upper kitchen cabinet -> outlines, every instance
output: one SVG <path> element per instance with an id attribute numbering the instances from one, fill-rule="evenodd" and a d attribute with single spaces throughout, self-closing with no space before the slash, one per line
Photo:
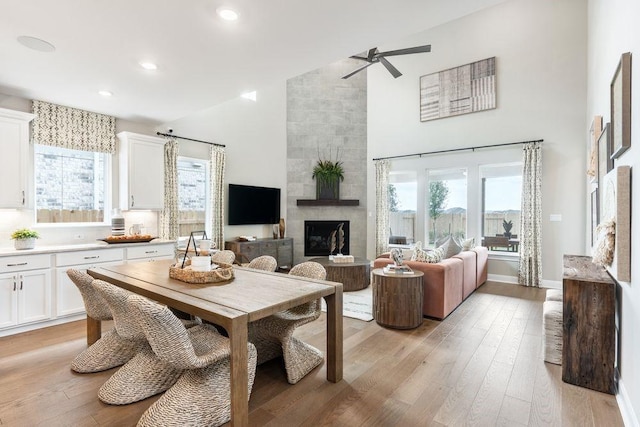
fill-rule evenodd
<path id="1" fill-rule="evenodd" d="M 0 108 L 0 146 L 5 155 L 0 156 L 0 168 L 4 177 L 9 178 L 13 185 L 0 185 L 0 208 L 24 208 L 29 206 L 28 194 L 29 136 L 29 122 L 36 116 L 32 114 Z"/>
<path id="2" fill-rule="evenodd" d="M 161 138 L 127 132 L 122 132 L 117 135 L 119 140 L 119 173 L 119 184 L 120 208 L 124 210 L 162 210 L 164 205 L 164 148 L 165 140 Z"/>

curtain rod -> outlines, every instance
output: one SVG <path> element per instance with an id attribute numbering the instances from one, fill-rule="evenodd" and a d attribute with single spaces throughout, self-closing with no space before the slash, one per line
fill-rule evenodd
<path id="1" fill-rule="evenodd" d="M 170 137 L 201 143 L 222 147 L 226 147 L 225 145 L 206 141 L 200 140 L 184 137 L 178 136 L 171 133 L 166 133 L 156 132 L 157 135 L 161 136 Z"/>
<path id="2" fill-rule="evenodd" d="M 538 142 L 544 142 L 543 138 L 538 140 L 524 141 L 518 142 L 498 144 L 472 147 L 453 149 L 444 150 L 412 154 L 392 156 L 376 158 L 372 159 L 375 161 L 380 160 L 394 159 L 410 157 L 414 157 L 416 156 L 421 157 L 424 155 L 440 154 L 445 153 L 463 151 L 467 151 L 469 150 L 474 151 L 477 149 L 491 148 L 504 146 L 519 145 Z"/>

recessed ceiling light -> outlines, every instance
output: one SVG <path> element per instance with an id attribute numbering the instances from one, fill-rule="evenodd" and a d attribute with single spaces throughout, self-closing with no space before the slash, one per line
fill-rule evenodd
<path id="1" fill-rule="evenodd" d="M 257 101 L 257 92 L 255 91 L 251 91 L 253 92 L 249 92 L 241 94 L 241 97 L 247 99 L 251 100 L 255 102 Z"/>
<path id="2" fill-rule="evenodd" d="M 100 90 L 98 93 L 102 96 L 106 97 L 110 97 L 114 94 L 113 93 L 107 90 Z"/>
<path id="3" fill-rule="evenodd" d="M 239 15 L 236 11 L 227 7 L 221 7 L 216 10 L 216 11 L 219 16 L 223 19 L 229 21 L 234 21 L 238 19 Z"/>
<path id="4" fill-rule="evenodd" d="M 55 46 L 48 42 L 44 40 L 37 38 L 29 36 L 19 36 L 17 39 L 18 42 L 24 46 L 31 49 L 42 52 L 51 52 L 55 51 Z"/>
<path id="5" fill-rule="evenodd" d="M 149 62 L 142 62 L 141 61 L 140 66 L 146 70 L 152 70 L 150 71 L 157 70 L 157 66 L 155 63 Z"/>

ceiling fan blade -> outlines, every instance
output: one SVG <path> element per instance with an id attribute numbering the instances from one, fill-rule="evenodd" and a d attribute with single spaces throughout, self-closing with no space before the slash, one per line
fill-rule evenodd
<path id="1" fill-rule="evenodd" d="M 352 55 L 352 56 L 349 57 L 351 58 L 361 60 L 369 62 L 367 58 L 367 57 L 360 56 L 356 55 Z"/>
<path id="2" fill-rule="evenodd" d="M 425 46 L 420 46 L 390 51 L 376 53 L 377 58 L 378 57 L 393 56 L 409 54 L 422 53 L 431 52 L 431 45 L 423 45 Z"/>
<path id="3" fill-rule="evenodd" d="M 395 78 L 397 78 L 403 74 L 396 68 L 387 60 L 383 57 L 379 57 L 378 59 L 384 66 L 393 76 Z"/>
<path id="4" fill-rule="evenodd" d="M 363 70 L 371 65 L 373 65 L 373 62 L 369 62 L 363 66 L 358 68 L 350 73 L 343 76 L 342 79 L 346 79 Z"/>
<path id="5" fill-rule="evenodd" d="M 367 61 L 370 62 L 372 61 L 375 55 L 378 51 L 377 48 L 373 48 L 368 51 Z"/>

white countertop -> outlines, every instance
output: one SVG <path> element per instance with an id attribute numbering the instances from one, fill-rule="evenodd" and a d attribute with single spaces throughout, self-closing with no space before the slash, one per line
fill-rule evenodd
<path id="1" fill-rule="evenodd" d="M 143 246 L 163 244 L 169 243 L 174 244 L 174 240 L 155 239 L 149 242 L 135 243 L 117 243 L 109 244 L 105 242 L 101 242 L 70 245 L 53 245 L 49 246 L 39 245 L 36 243 L 35 249 L 17 250 L 12 247 L 0 248 L 0 257 L 22 255 L 41 254 L 65 252 L 99 249 L 118 248 L 136 246 Z"/>

